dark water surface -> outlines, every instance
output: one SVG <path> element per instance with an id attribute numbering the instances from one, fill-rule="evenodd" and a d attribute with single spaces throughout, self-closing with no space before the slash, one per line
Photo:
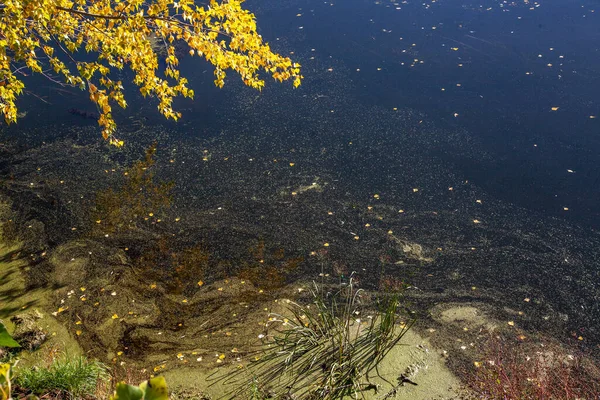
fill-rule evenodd
<path id="1" fill-rule="evenodd" d="M 387 273 L 405 274 L 407 265 L 419 266 L 411 279 L 434 303 L 439 298 L 483 301 L 516 309 L 523 306 L 523 298 L 534 298 L 522 325 L 574 332 L 595 343 L 600 335 L 600 111 L 600 4 L 596 1 L 462 2 L 443 0 L 433 2 L 250 0 L 245 5 L 256 13 L 261 32 L 274 49 L 302 63 L 305 78 L 299 90 L 269 81 L 262 94 L 245 87 L 231 74 L 223 90 L 212 87 L 212 69 L 201 61 L 185 58 L 181 67 L 197 92 L 195 101 L 177 101 L 184 118 L 177 125 L 163 121 L 152 105 L 130 90 L 130 109 L 117 116 L 127 148 L 122 155 L 113 149 L 100 149 L 117 168 L 155 138 L 159 139 L 160 174 L 175 181 L 177 211 L 187 217 L 188 239 L 204 238 L 226 253 L 236 233 L 263 238 L 307 257 L 309 274 L 319 270 L 308 254 L 328 243 L 328 256 L 357 270 L 374 270 L 389 262 Z M 58 92 L 40 81 L 50 105 L 26 97 L 21 108 L 29 113 L 11 133 L 29 139 L 59 140 L 81 136 L 73 126 L 91 126 L 95 123 L 67 113 L 70 107 L 92 108 L 80 94 Z M 84 189 L 93 172 L 65 163 L 61 172 L 80 182 L 77 191 L 60 193 L 69 204 L 91 197 L 97 187 Z M 407 257 L 400 248 L 407 243 L 419 243 L 432 263 Z M 36 176 L 33 165 L 23 162 L 13 169 L 26 179 Z M 472 285 L 483 291 L 474 295 Z"/>

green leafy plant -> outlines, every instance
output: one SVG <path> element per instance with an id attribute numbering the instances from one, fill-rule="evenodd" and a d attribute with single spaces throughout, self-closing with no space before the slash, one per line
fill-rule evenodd
<path id="1" fill-rule="evenodd" d="M 12 337 L 8 332 L 5 326 L 1 321 L 0 323 L 0 347 L 9 347 L 13 348 L 16 347 L 20 347 L 19 343 L 15 341 Z"/>
<path id="2" fill-rule="evenodd" d="M 113 396 L 111 396 L 111 400 L 168 400 L 168 392 L 166 382 L 163 376 L 158 376 L 144 382 L 138 386 L 134 386 L 123 383 L 117 384 L 116 390 Z"/>
<path id="3" fill-rule="evenodd" d="M 64 356 L 53 360 L 48 367 L 38 367 L 19 370 L 15 376 L 14 383 L 21 388 L 31 392 L 36 395 L 39 395 L 51 392 L 61 392 L 71 398 L 81 398 L 94 395 L 99 379 L 109 379 L 106 366 L 99 362 L 95 361 L 91 361 L 82 356 L 71 358 Z"/>
<path id="4" fill-rule="evenodd" d="M 273 333 L 265 333 L 263 350 L 247 368 L 252 378 L 238 383 L 238 394 L 250 387 L 259 387 L 261 392 L 268 393 L 270 397 L 314 398 L 329 400 L 357 395 L 368 390 L 377 390 L 377 386 L 370 382 L 369 376 L 373 371 L 377 372 L 378 365 L 393 347 L 397 345 L 415 320 L 400 324 L 400 296 L 397 292 L 377 301 L 378 309 L 370 316 L 362 314 L 368 310 L 363 302 L 365 295 L 363 289 L 357 289 L 352 275 L 347 285 L 342 285 L 335 293 L 326 293 L 322 284 L 313 290 L 311 304 L 303 305 L 291 302 L 288 310 L 290 315 L 271 314 L 267 326 Z"/>

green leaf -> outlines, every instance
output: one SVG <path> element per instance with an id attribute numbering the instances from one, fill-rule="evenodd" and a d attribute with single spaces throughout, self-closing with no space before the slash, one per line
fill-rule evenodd
<path id="1" fill-rule="evenodd" d="M 164 377 L 159 376 L 151 379 L 141 384 L 140 387 L 144 392 L 144 400 L 168 400 L 168 392 L 166 382 Z"/>
<path id="2" fill-rule="evenodd" d="M 6 328 L 2 322 L 0 322 L 0 347 L 20 347 L 19 343 L 16 342 L 11 336 L 6 329 Z"/>
<path id="3" fill-rule="evenodd" d="M 139 387 L 130 385 L 123 383 L 118 383 L 116 389 L 115 394 L 111 398 L 111 400 L 141 400 L 144 395 L 143 391 Z"/>

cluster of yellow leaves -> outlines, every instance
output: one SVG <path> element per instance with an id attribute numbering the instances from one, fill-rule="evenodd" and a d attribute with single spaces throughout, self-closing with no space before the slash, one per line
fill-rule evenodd
<path id="1" fill-rule="evenodd" d="M 175 49 L 176 44 L 186 45 L 191 56 L 201 56 L 214 65 L 215 85 L 223 87 L 227 69 L 237 72 L 245 84 L 259 90 L 265 85 L 259 74 L 263 70 L 279 81 L 292 80 L 295 88 L 301 84 L 300 66 L 289 59 L 273 52 L 258 33 L 254 15 L 241 7 L 242 0 L 210 1 L 209 6 L 198 6 L 191 0 L 3 0 L 0 6 L 0 109 L 7 123 L 17 120 L 16 96 L 22 93 L 24 85 L 18 75 L 27 70 L 55 79 L 55 74 L 61 76 L 65 85 L 87 89 L 100 114 L 99 122 L 104 137 L 116 145 L 123 144 L 113 136 L 117 126 L 112 116 L 112 103 L 126 108 L 122 82 L 111 80 L 111 72 L 129 67 L 135 75 L 134 82 L 144 96 L 150 96 L 158 99 L 158 109 L 165 117 L 177 120 L 181 115 L 171 107 L 174 96 L 192 97 L 195 93 L 186 86 L 188 82 L 178 70 L 179 61 Z M 75 57 L 80 49 L 98 56 L 95 61 L 78 61 Z M 164 69 L 159 71 L 159 58 L 164 59 Z"/>

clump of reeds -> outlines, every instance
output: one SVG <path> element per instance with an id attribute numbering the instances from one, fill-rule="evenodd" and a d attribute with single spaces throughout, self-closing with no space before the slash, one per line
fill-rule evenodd
<path id="1" fill-rule="evenodd" d="M 378 365 L 386 355 L 401 339 L 414 322 L 399 324 L 401 298 L 398 293 L 390 294 L 376 302 L 376 310 L 370 315 L 366 315 L 366 305 L 363 299 L 365 292 L 357 288 L 351 275 L 347 284 L 342 284 L 334 292 L 327 292 L 322 282 L 311 290 L 311 303 L 303 305 L 291 301 L 287 313 L 270 315 L 262 349 L 248 368 L 252 378 L 241 385 L 239 390 L 250 389 L 275 398 L 299 398 L 340 399 L 346 396 L 354 396 L 366 390 L 376 390 L 377 386 L 370 382 L 369 375 L 377 370 Z"/>

